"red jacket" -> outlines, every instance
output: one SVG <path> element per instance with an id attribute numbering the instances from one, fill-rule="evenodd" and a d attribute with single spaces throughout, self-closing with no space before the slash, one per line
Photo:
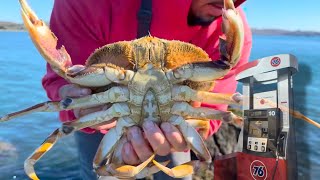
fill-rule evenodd
<path id="1" fill-rule="evenodd" d="M 84 0 L 55 0 L 50 22 L 50 26 L 52 30 L 58 38 L 58 46 L 64 45 L 71 57 L 73 64 L 84 64 L 89 55 L 97 48 L 107 44 L 119 41 L 136 39 L 137 33 L 137 21 L 136 16 L 140 6 L 140 0 L 96 0 L 92 1 Z M 153 0 L 152 13 L 152 19 L 150 31 L 151 35 L 160 38 L 171 40 L 178 40 L 192 43 L 202 48 L 210 55 L 211 59 L 215 60 L 219 58 L 219 37 L 222 33 L 221 24 L 222 19 L 220 17 L 210 25 L 206 27 L 198 26 L 188 26 L 187 21 L 187 17 L 191 0 Z M 53 72 L 51 68 L 47 64 L 47 73 L 43 78 L 42 83 L 47 95 L 50 99 L 55 101 L 59 100 L 58 91 L 60 87 L 68 83 L 68 82 Z M 234 69 L 248 61 L 250 53 L 252 42 L 251 32 L 244 14 L 239 7 L 238 9 L 243 19 L 245 30 L 245 37 L 244 46 L 240 61 Z M 236 89 L 236 83 L 233 69 L 227 76 L 217 82 L 215 86 L 214 92 L 233 93 Z M 71 111 L 64 111 L 59 113 L 61 121 L 69 121 L 76 119 Z M 212 120 L 210 135 L 216 132 L 222 123 L 217 120 Z M 226 110 L 227 105 L 217 105 L 201 104 L 204 106 Z M 95 130 L 87 128 L 83 130 L 89 133 Z"/>

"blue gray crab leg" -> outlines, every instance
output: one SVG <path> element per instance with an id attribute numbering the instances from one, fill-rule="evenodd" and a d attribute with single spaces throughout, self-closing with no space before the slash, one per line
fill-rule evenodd
<path id="1" fill-rule="evenodd" d="M 112 120 L 117 117 L 121 117 L 129 115 L 130 113 L 128 106 L 125 104 L 117 103 L 112 105 L 109 109 L 105 111 L 101 111 L 91 114 L 89 114 L 80 118 L 74 122 L 69 123 L 65 123 L 62 127 L 56 130 L 42 143 L 40 147 L 35 150 L 31 156 L 26 160 L 24 166 L 26 174 L 33 180 L 37 180 L 39 179 L 36 174 L 34 168 L 35 163 L 48 151 L 49 151 L 53 146 L 61 137 L 66 136 L 80 129 L 92 126 L 105 122 Z"/>
<path id="2" fill-rule="evenodd" d="M 79 98 L 67 98 L 56 102 L 50 101 L 38 104 L 23 110 L 6 115 L 5 116 L 0 118 L 0 122 L 8 121 L 8 120 L 21 116 L 35 112 L 56 112 L 64 110 L 74 109 L 77 108 L 81 108 L 93 106 L 100 105 L 108 103 L 125 102 L 129 100 L 129 91 L 127 87 L 113 87 L 108 90 L 107 91 L 94 94 Z"/>
<path id="3" fill-rule="evenodd" d="M 212 161 L 211 156 L 205 144 L 200 136 L 196 130 L 186 122 L 184 118 L 180 116 L 172 116 L 168 121 L 177 126 L 183 135 L 190 149 L 196 154 L 199 159 L 199 160 L 187 162 L 187 163 L 182 164 L 170 169 L 170 168 L 166 167 L 154 160 L 153 161 L 154 164 L 161 170 L 168 175 L 175 178 L 182 178 L 189 175 L 193 174 L 196 171 L 202 171 L 208 168 L 208 166 L 211 162 Z"/>

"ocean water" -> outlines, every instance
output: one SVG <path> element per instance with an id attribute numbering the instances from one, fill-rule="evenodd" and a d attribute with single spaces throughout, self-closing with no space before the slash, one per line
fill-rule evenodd
<path id="1" fill-rule="evenodd" d="M 45 72 L 45 63 L 33 45 L 30 38 L 26 32 L 0 32 L 0 116 L 22 109 L 43 101 L 47 101 L 46 95 L 41 85 L 41 78 Z M 294 76 L 295 96 L 295 108 L 310 118 L 320 122 L 319 113 L 320 99 L 318 94 L 320 85 L 320 37 L 286 36 L 261 36 L 255 35 L 253 38 L 253 48 L 250 60 L 254 60 L 262 57 L 285 53 L 293 54 L 297 57 L 299 64 L 299 72 Z M 14 179 L 23 180 L 27 178 L 23 170 L 23 162 L 43 141 L 51 132 L 58 128 L 60 124 L 56 113 L 36 113 L 22 117 L 0 124 L 0 180 Z M 35 168 L 37 173 L 40 178 L 45 180 L 62 179 L 79 179 L 77 155 L 75 148 L 75 143 L 72 136 L 61 139 L 36 165 Z M 302 121 L 296 120 L 296 137 L 299 174 L 299 179 L 318 179 L 320 172 L 320 131 L 315 127 Z"/>

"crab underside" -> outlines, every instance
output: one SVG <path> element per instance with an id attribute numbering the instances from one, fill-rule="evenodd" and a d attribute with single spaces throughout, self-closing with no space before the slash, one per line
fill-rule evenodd
<path id="1" fill-rule="evenodd" d="M 56 49 L 57 39 L 47 26 L 39 19 L 27 4 L 25 0 L 20 0 L 23 20 L 35 45 L 54 71 L 69 82 L 94 89 L 101 88 L 107 89 L 91 95 L 79 98 L 67 98 L 57 102 L 51 101 L 39 104 L 24 110 L 2 117 L 0 121 L 6 121 L 15 117 L 38 111 L 51 112 L 109 104 L 110 108 L 87 115 L 68 123 L 64 123 L 61 128 L 55 130 L 45 141 L 25 162 L 25 171 L 31 179 L 39 179 L 35 174 L 34 165 L 54 144 L 58 139 L 78 130 L 112 120 L 117 119 L 116 127 L 110 129 L 101 142 L 94 159 L 94 167 L 97 173 L 104 176 L 115 176 L 119 178 L 145 177 L 161 170 L 172 177 L 179 178 L 192 174 L 194 169 L 205 168 L 211 161 L 211 157 L 201 137 L 209 129 L 209 119 L 220 119 L 226 122 L 241 123 L 241 119 L 230 112 L 216 110 L 202 107 L 196 108 L 191 106 L 190 102 L 195 101 L 214 104 L 240 104 L 237 94 L 221 94 L 207 92 L 214 86 L 214 80 L 221 78 L 238 62 L 243 42 L 243 30 L 241 18 L 234 7 L 232 0 L 225 0 L 223 14 L 223 29 L 225 36 L 220 38 L 220 59 L 212 61 L 203 50 L 191 44 L 178 41 L 171 41 L 149 36 L 131 41 L 122 41 L 104 46 L 96 50 L 88 59 L 85 65 L 72 65 L 70 57 L 64 47 Z M 121 149 L 125 141 L 125 129 L 132 126 L 141 126 L 144 121 L 152 121 L 158 124 L 162 122 L 169 122 L 177 126 L 183 135 L 190 149 L 194 151 L 199 160 L 189 162 L 170 169 L 166 167 L 168 162 L 156 162 L 153 155 L 146 161 L 136 166 L 125 165 L 121 157 Z"/>

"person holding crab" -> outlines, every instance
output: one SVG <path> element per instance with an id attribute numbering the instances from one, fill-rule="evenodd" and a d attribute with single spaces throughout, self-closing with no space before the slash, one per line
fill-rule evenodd
<path id="1" fill-rule="evenodd" d="M 120 0 L 116 1 L 102 0 L 91 1 L 79 0 L 55 0 L 50 22 L 51 31 L 58 37 L 58 47 L 64 46 L 72 60 L 72 64 L 82 65 L 94 50 L 105 45 L 121 41 L 129 41 L 145 35 L 148 31 L 152 36 L 168 40 L 177 40 L 193 44 L 201 48 L 214 60 L 220 58 L 219 43 L 219 38 L 223 33 L 221 13 L 224 6 L 224 0 L 150 0 L 134 1 Z M 172 167 L 190 161 L 190 155 L 188 144 L 179 129 L 170 123 L 164 122 L 158 125 L 149 120 L 142 125 L 142 129 L 136 126 L 130 127 L 127 131 L 127 140 L 123 145 L 121 155 L 124 163 L 133 166 L 145 161 L 154 154 L 158 154 L 157 161 L 172 159 L 168 167 Z M 85 180 L 98 179 L 93 170 L 92 163 L 100 142 L 105 134 L 118 123 L 114 120 L 103 123 L 76 131 L 75 136 L 78 147 L 81 171 L 81 177 Z M 85 97 L 95 92 L 91 89 L 72 84 L 60 76 L 58 71 L 48 64 L 47 71 L 42 81 L 43 86 L 52 101 L 59 101 L 63 99 Z M 227 93 L 234 93 L 237 85 L 234 75 L 235 69 L 248 61 L 252 44 L 251 32 L 243 11 L 239 6 L 245 0 L 238 0 L 234 3 L 243 23 L 244 38 L 240 54 L 239 61 L 226 76 L 216 81 L 212 92 Z M 60 121 L 65 122 L 80 118 L 92 113 L 108 109 L 109 105 L 86 108 L 79 108 L 60 112 Z M 212 120 L 207 122 L 207 130 L 202 134 L 205 138 L 210 136 L 218 130 L 221 124 L 221 120 Z M 193 102 L 193 106 L 197 107 L 202 106 L 226 111 L 227 105 L 218 105 Z M 126 69 L 130 69 L 130 62 L 113 59 L 109 62 Z M 160 172 L 154 175 L 154 179 L 171 179 L 164 173 Z M 144 12 L 137 15 L 141 7 Z M 190 175 L 183 179 L 191 179 Z"/>

